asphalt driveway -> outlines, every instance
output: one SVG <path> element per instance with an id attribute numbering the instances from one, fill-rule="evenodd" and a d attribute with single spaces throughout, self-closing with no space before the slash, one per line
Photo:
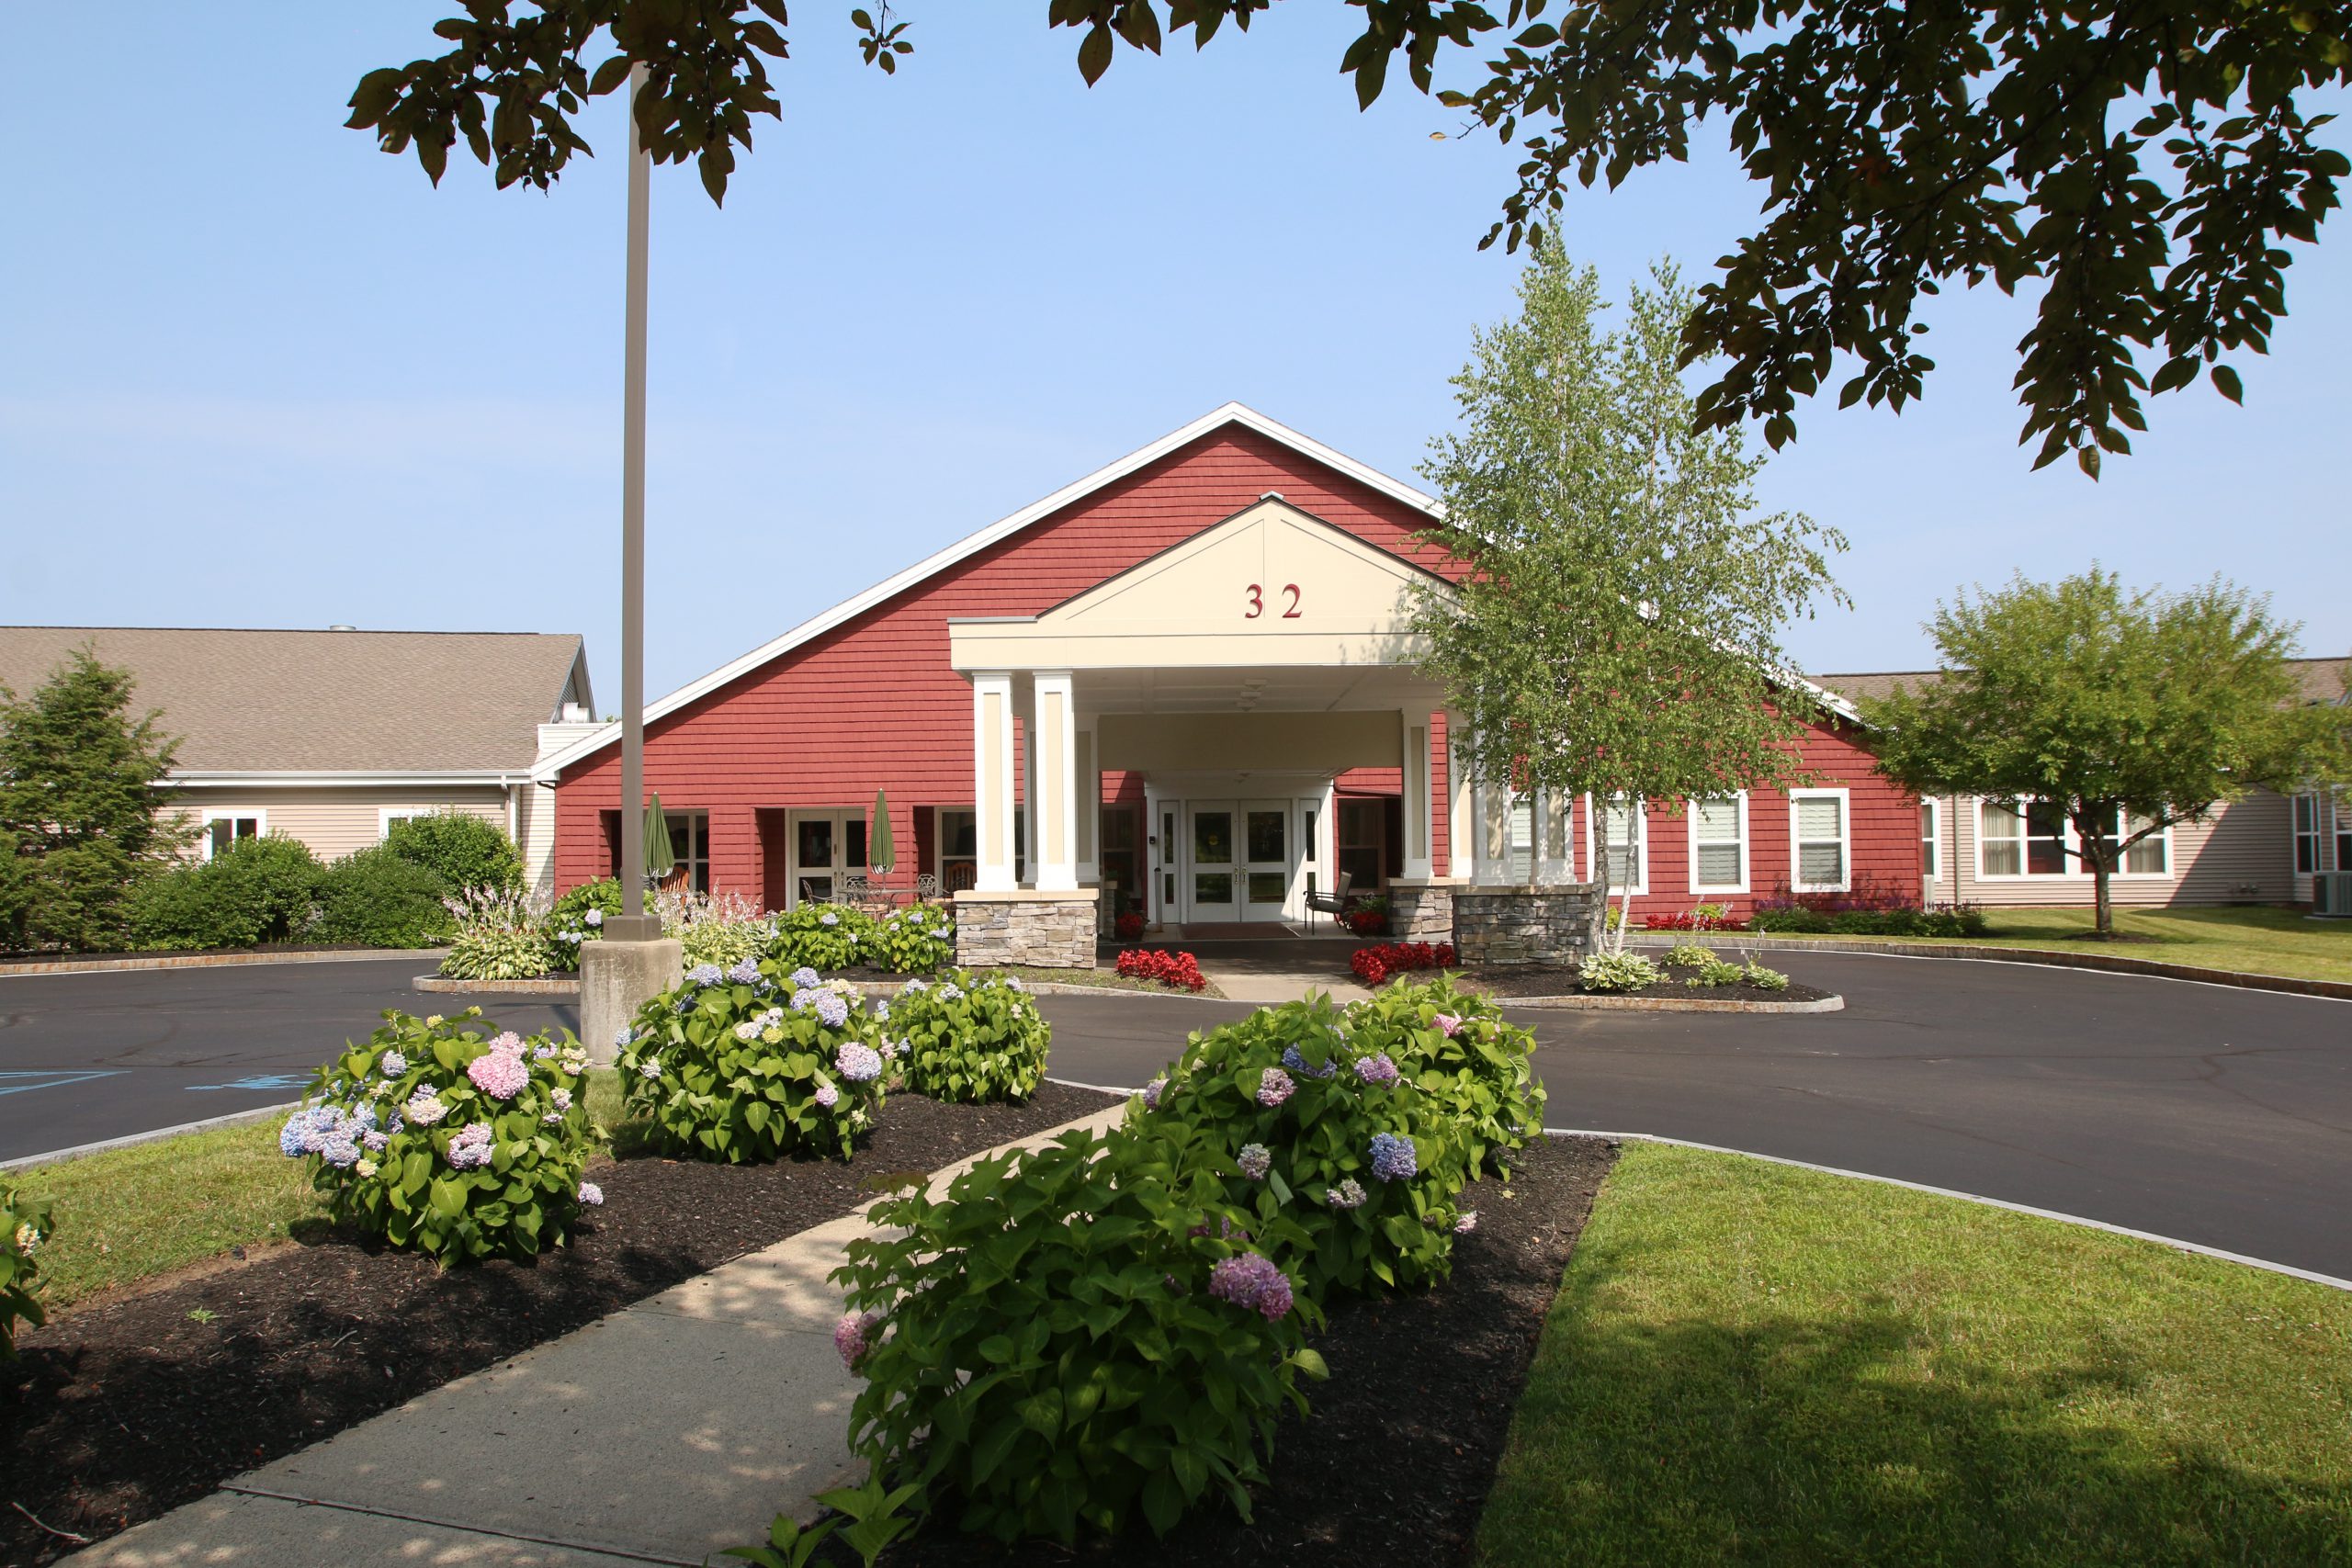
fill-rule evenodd
<path id="1" fill-rule="evenodd" d="M 1537 1032 L 1552 1125 L 1675 1137 L 1972 1191 L 2352 1279 L 2352 1003 L 2033 966 L 1838 953 L 1781 953 L 1772 962 L 1849 998 L 1844 1012 L 1790 1016 L 1514 1011 Z M 428 1006 L 406 988 L 414 960 L 0 979 L 0 1159 L 292 1100 L 316 1063 L 386 1006 Z M 1141 1086 L 1181 1050 L 1185 1033 L 1247 1012 L 1241 1004 L 1108 992 L 1042 998 L 1054 1028 L 1054 1076 L 1114 1089 Z M 575 1023 L 573 1008 L 515 1004 L 489 1010 L 523 1030 Z"/>

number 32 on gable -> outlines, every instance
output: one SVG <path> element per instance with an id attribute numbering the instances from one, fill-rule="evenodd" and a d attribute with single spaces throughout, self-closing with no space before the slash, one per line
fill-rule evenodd
<path id="1" fill-rule="evenodd" d="M 1246 590 L 1247 606 L 1242 618 L 1249 619 L 1260 618 L 1265 612 L 1264 591 L 1261 584 L 1252 583 Z M 1281 611 L 1281 618 L 1290 619 L 1302 618 L 1300 614 L 1301 590 L 1297 584 L 1284 584 L 1278 592 L 1286 599 L 1286 607 Z"/>

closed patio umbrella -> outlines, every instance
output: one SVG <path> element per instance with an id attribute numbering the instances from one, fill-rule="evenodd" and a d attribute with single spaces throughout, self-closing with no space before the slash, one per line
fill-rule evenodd
<path id="1" fill-rule="evenodd" d="M 673 872 L 676 863 L 666 821 L 657 790 L 650 796 L 644 817 L 644 869 L 648 883 L 657 883 Z"/>
<path id="2" fill-rule="evenodd" d="M 868 856 L 873 871 L 886 874 L 895 871 L 895 846 L 885 791 L 877 789 L 868 840 Z"/>

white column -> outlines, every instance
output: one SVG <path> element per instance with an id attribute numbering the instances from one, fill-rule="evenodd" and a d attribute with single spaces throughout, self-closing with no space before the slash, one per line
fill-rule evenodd
<path id="1" fill-rule="evenodd" d="M 1075 738 L 1076 789 L 1074 803 L 1077 839 L 1076 874 L 1080 885 L 1100 885 L 1102 878 L 1099 832 L 1101 822 L 1101 771 L 1098 765 L 1094 723 L 1090 716 L 1076 719 Z M 1122 890 L 1131 897 L 1138 890 L 1131 887 Z"/>
<path id="2" fill-rule="evenodd" d="M 1038 862 L 1036 752 L 1037 730 L 1034 683 L 1016 675 L 1013 683 L 1014 716 L 1019 722 L 1019 802 L 1016 811 L 1021 819 L 1020 843 L 1023 852 L 1016 857 L 1016 882 L 1019 886 L 1034 887 Z"/>
<path id="3" fill-rule="evenodd" d="M 974 797 L 978 844 L 975 891 L 1007 892 L 1016 887 L 1013 851 L 1014 777 L 1013 706 L 1012 676 L 1003 671 L 974 674 Z"/>
<path id="4" fill-rule="evenodd" d="M 1028 751 L 1032 780 L 1034 886 L 1046 892 L 1077 890 L 1077 810 L 1076 719 L 1069 671 L 1035 672 Z"/>
<path id="5" fill-rule="evenodd" d="M 1556 790 L 1546 789 L 1538 791 L 1535 801 L 1536 831 L 1539 835 L 1535 879 L 1546 886 L 1558 886 L 1573 881 L 1569 816 L 1566 803 Z"/>
<path id="6" fill-rule="evenodd" d="M 1430 761 L 1431 714 L 1427 708 L 1409 708 L 1400 712 L 1403 745 L 1403 876 L 1408 880 L 1426 880 L 1432 875 L 1433 857 L 1431 817 L 1432 796 Z"/>
<path id="7" fill-rule="evenodd" d="M 1460 715 L 1450 711 L 1446 714 L 1449 756 L 1449 809 L 1450 875 L 1460 880 L 1472 878 L 1475 859 L 1476 805 L 1472 778 L 1472 738 L 1464 728 Z"/>

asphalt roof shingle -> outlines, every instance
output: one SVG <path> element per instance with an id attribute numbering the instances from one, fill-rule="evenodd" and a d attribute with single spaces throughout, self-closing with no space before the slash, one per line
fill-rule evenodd
<path id="1" fill-rule="evenodd" d="M 1818 684 L 1857 702 L 1889 696 L 1898 683 L 1916 692 L 1941 682 L 1946 672 L 1940 670 L 1814 675 L 1810 678 Z M 2309 704 L 2345 701 L 2347 660 L 2342 658 L 2286 660 L 2301 683 L 2303 700 Z"/>
<path id="2" fill-rule="evenodd" d="M 0 626 L 0 683 L 27 697 L 79 647 L 91 646 L 100 662 L 130 669 L 136 678 L 132 712 L 162 709 L 159 728 L 180 739 L 175 765 L 182 771 L 332 772 L 524 771 L 536 760 L 537 724 L 556 718 L 567 695 L 587 699 L 585 670 L 576 694 L 569 686 L 583 639 L 576 634 Z"/>

